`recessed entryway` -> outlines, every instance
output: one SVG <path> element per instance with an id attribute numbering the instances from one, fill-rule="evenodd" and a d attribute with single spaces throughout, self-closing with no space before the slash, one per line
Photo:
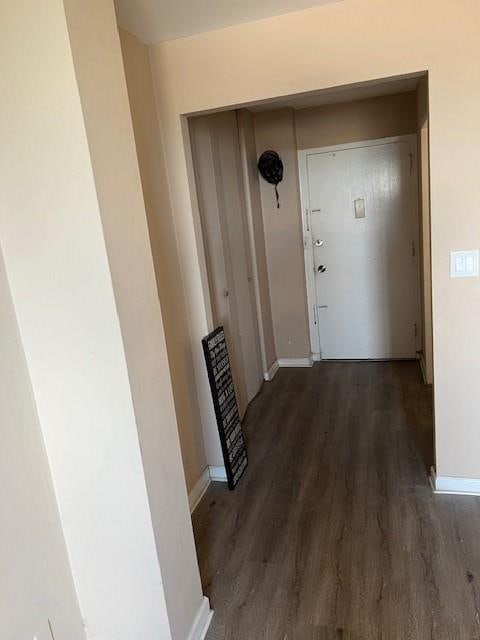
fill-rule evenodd
<path id="1" fill-rule="evenodd" d="M 416 75 L 318 92 L 216 113 L 189 116 L 189 127 L 201 237 L 197 238 L 207 273 L 205 294 L 210 303 L 212 329 L 222 323 L 225 327 L 240 410 L 242 416 L 264 380 L 272 379 L 279 367 L 309 366 L 319 359 L 418 359 L 426 384 L 433 383 L 429 211 L 428 76 Z M 283 179 L 278 185 L 278 201 L 274 187 L 258 174 L 257 160 L 266 149 L 277 152 L 283 164 Z"/>
<path id="2" fill-rule="evenodd" d="M 429 584 L 418 568 L 418 556 L 435 561 L 416 526 L 418 514 L 427 510 L 431 493 L 427 474 L 434 461 L 432 396 L 431 327 L 427 77 L 416 77 L 314 96 L 191 117 L 190 131 L 201 237 L 213 324 L 225 323 L 247 441 L 250 465 L 233 495 L 220 484 L 211 485 L 193 515 L 202 577 L 216 614 L 209 638 L 280 638 L 367 637 L 380 615 L 389 637 L 408 637 L 415 625 L 421 636 L 430 627 L 428 618 L 411 619 L 419 602 L 408 591 L 409 577 L 416 571 L 422 588 Z M 276 191 L 257 171 L 258 156 L 271 148 L 283 161 L 284 176 Z M 384 542 L 404 518 L 411 555 L 401 546 Z M 398 583 L 392 587 L 392 566 L 399 564 Z M 431 518 L 426 526 L 434 533 L 436 522 Z"/>

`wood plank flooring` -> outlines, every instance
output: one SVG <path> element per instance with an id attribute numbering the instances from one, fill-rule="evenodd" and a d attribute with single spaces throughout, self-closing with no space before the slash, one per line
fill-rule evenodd
<path id="1" fill-rule="evenodd" d="M 265 385 L 249 409 L 245 423 L 250 462 L 248 471 L 234 493 L 220 483 L 212 484 L 193 516 L 203 586 L 216 612 L 206 640 L 480 640 L 480 502 L 477 498 L 432 495 L 426 473 L 432 461 L 432 419 L 430 390 L 422 384 L 417 362 L 319 363 L 311 369 L 281 369 L 273 381 Z"/>

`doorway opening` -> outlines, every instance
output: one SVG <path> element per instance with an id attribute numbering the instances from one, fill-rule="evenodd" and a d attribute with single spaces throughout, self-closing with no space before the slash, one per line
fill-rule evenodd
<path id="1" fill-rule="evenodd" d="M 431 294 L 428 125 L 428 77 L 426 73 L 337 88 L 188 117 L 195 185 L 193 194 L 198 206 L 201 234 L 198 241 L 205 263 L 212 329 L 221 324 L 225 327 L 239 407 L 242 417 L 264 382 L 272 379 L 279 367 L 308 367 L 318 360 L 418 360 L 425 384 L 433 384 Z M 269 148 L 279 153 L 284 165 L 284 179 L 279 185 L 280 209 L 272 186 L 261 178 L 256 167 L 260 154 Z"/>
<path id="2" fill-rule="evenodd" d="M 320 610 L 314 598 L 304 600 L 306 610 L 292 619 L 298 637 L 307 637 L 312 629 L 302 626 L 305 620 L 329 615 L 329 599 L 334 590 L 326 579 L 318 588 L 318 576 L 324 567 L 317 536 L 333 549 L 343 535 L 334 522 L 348 530 L 350 504 L 363 505 L 370 501 L 381 506 L 380 520 L 389 519 L 402 502 L 411 483 L 427 483 L 428 470 L 434 462 L 432 398 L 433 368 L 431 297 L 428 118 L 428 75 L 408 76 L 190 116 L 189 128 L 195 183 L 191 194 L 198 204 L 199 252 L 205 259 L 206 292 L 211 308 L 211 329 L 220 324 L 226 329 L 238 402 L 244 422 L 250 465 L 232 497 L 218 482 L 211 488 L 193 516 L 200 568 L 206 590 L 216 611 L 216 633 L 238 626 L 245 637 L 253 634 L 248 617 L 238 619 L 237 608 L 224 607 L 224 588 L 232 589 L 231 602 L 236 603 L 234 574 L 249 592 L 253 584 L 261 595 L 262 622 L 274 638 L 289 622 L 269 614 L 271 589 L 289 594 L 289 572 L 275 577 L 275 564 L 295 566 L 305 549 L 312 568 L 305 588 L 308 595 L 324 589 Z M 260 177 L 256 161 L 267 149 L 279 153 L 285 172 L 278 189 L 280 209 L 274 187 Z M 249 504 L 257 515 L 244 517 Z M 237 598 L 241 610 L 247 595 Z M 400 502 L 384 499 L 388 492 Z"/>

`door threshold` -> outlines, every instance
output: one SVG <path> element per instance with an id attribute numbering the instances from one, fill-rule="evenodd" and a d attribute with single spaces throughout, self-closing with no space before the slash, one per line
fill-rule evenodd
<path id="1" fill-rule="evenodd" d="M 318 361 L 321 362 L 353 362 L 351 363 L 360 362 L 388 362 L 411 361 L 416 361 L 419 359 L 416 357 L 407 357 L 403 358 L 323 358 Z"/>

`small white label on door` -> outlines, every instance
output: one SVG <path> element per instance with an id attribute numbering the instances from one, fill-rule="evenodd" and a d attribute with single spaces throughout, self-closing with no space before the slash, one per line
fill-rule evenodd
<path id="1" fill-rule="evenodd" d="M 365 218 L 366 213 L 365 210 L 365 201 L 363 198 L 359 198 L 354 201 L 355 219 Z"/>

